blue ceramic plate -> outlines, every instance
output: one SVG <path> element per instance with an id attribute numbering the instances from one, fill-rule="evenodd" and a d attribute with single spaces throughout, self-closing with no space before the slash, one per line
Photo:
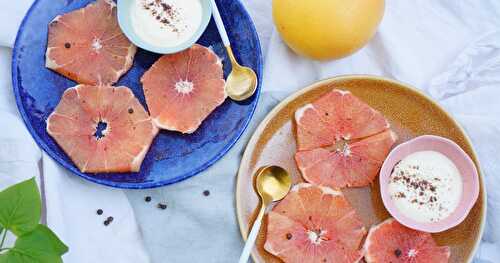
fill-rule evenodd
<path id="1" fill-rule="evenodd" d="M 90 181 L 109 186 L 121 188 L 152 188 L 174 183 L 195 175 L 204 170 L 222 157 L 236 142 L 247 126 L 254 112 L 259 97 L 262 68 L 262 57 L 258 37 L 250 17 L 240 2 L 235 0 L 217 0 L 218 5 L 226 26 L 236 56 L 243 65 L 253 68 L 259 77 L 259 86 L 255 95 L 246 101 L 238 103 L 228 99 L 209 116 L 194 134 L 184 135 L 175 132 L 161 131 L 154 141 L 143 163 L 139 173 L 88 174 L 80 172 L 72 162 L 46 131 L 46 120 L 59 101 L 65 89 L 76 85 L 76 83 L 44 67 L 47 38 L 47 25 L 56 16 L 85 6 L 93 0 L 37 0 L 29 10 L 21 25 L 15 44 L 12 61 L 12 78 L 17 105 L 28 129 L 38 144 L 56 161 L 74 173 Z M 138 49 L 132 69 L 115 85 L 123 85 L 131 88 L 142 104 L 146 106 L 143 92 L 139 79 L 148 68 L 158 59 L 160 55 Z M 231 67 L 220 38 L 215 24 L 212 19 L 207 29 L 198 42 L 205 46 L 211 46 L 223 60 L 225 77 L 229 72 Z"/>

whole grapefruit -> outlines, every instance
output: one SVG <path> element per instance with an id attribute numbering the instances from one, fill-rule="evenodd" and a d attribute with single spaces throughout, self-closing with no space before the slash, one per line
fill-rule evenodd
<path id="1" fill-rule="evenodd" d="M 273 17 L 278 31 L 283 39 L 291 49 L 297 53 L 314 59 L 321 60 L 336 59 L 344 57 L 353 53 L 365 45 L 374 35 L 383 16 L 384 10 L 384 0 L 317 0 L 313 1 L 309 0 L 273 0 Z"/>

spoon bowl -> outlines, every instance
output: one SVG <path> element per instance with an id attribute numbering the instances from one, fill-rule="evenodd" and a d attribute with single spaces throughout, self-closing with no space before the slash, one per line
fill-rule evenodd
<path id="1" fill-rule="evenodd" d="M 278 201 L 284 198 L 290 190 L 292 182 L 291 177 L 288 172 L 284 169 L 278 166 L 267 166 L 260 169 L 257 175 L 256 182 L 256 186 L 257 192 L 262 199 L 265 205 Z"/>
<path id="2" fill-rule="evenodd" d="M 240 65 L 235 58 L 232 51 L 230 47 L 226 47 L 232 66 L 232 70 L 227 79 L 225 88 L 228 95 L 232 100 L 238 101 L 242 101 L 247 99 L 252 96 L 255 92 L 257 87 L 257 77 L 255 72 L 251 68 Z"/>

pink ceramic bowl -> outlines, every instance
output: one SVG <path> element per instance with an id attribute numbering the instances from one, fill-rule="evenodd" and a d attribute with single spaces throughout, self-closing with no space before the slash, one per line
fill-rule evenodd
<path id="1" fill-rule="evenodd" d="M 448 139 L 442 137 L 430 135 L 424 135 L 401 144 L 394 148 L 387 157 L 382 166 L 379 179 L 380 183 L 380 189 L 383 202 L 386 208 L 393 217 L 402 224 L 410 228 L 431 233 L 441 232 L 451 228 L 461 223 L 466 217 L 476 201 L 479 194 L 480 186 L 477 170 L 471 158 L 454 142 Z M 412 153 L 418 151 L 436 151 L 442 153 L 454 162 L 461 174 L 463 182 L 463 188 L 461 200 L 454 212 L 444 219 L 437 222 L 426 223 L 418 222 L 401 214 L 394 204 L 387 190 L 390 176 L 395 165 L 401 160 Z"/>

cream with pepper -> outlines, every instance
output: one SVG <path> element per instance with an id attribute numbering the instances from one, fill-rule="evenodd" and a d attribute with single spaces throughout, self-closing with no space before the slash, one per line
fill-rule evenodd
<path id="1" fill-rule="evenodd" d="M 458 169 L 454 163 L 446 156 L 436 151 L 419 151 L 407 156 L 395 166 L 389 180 L 388 191 L 397 209 L 406 216 L 418 222 L 436 222 L 442 220 L 450 215 L 458 205 L 462 194 L 462 178 Z"/>
<path id="2" fill-rule="evenodd" d="M 163 47 L 169 47 L 176 46 L 183 43 L 193 36 L 200 26 L 202 21 L 202 6 L 199 0 L 135 0 L 135 4 L 131 9 L 131 14 L 133 28 L 137 35 L 144 41 L 156 46 Z"/>

